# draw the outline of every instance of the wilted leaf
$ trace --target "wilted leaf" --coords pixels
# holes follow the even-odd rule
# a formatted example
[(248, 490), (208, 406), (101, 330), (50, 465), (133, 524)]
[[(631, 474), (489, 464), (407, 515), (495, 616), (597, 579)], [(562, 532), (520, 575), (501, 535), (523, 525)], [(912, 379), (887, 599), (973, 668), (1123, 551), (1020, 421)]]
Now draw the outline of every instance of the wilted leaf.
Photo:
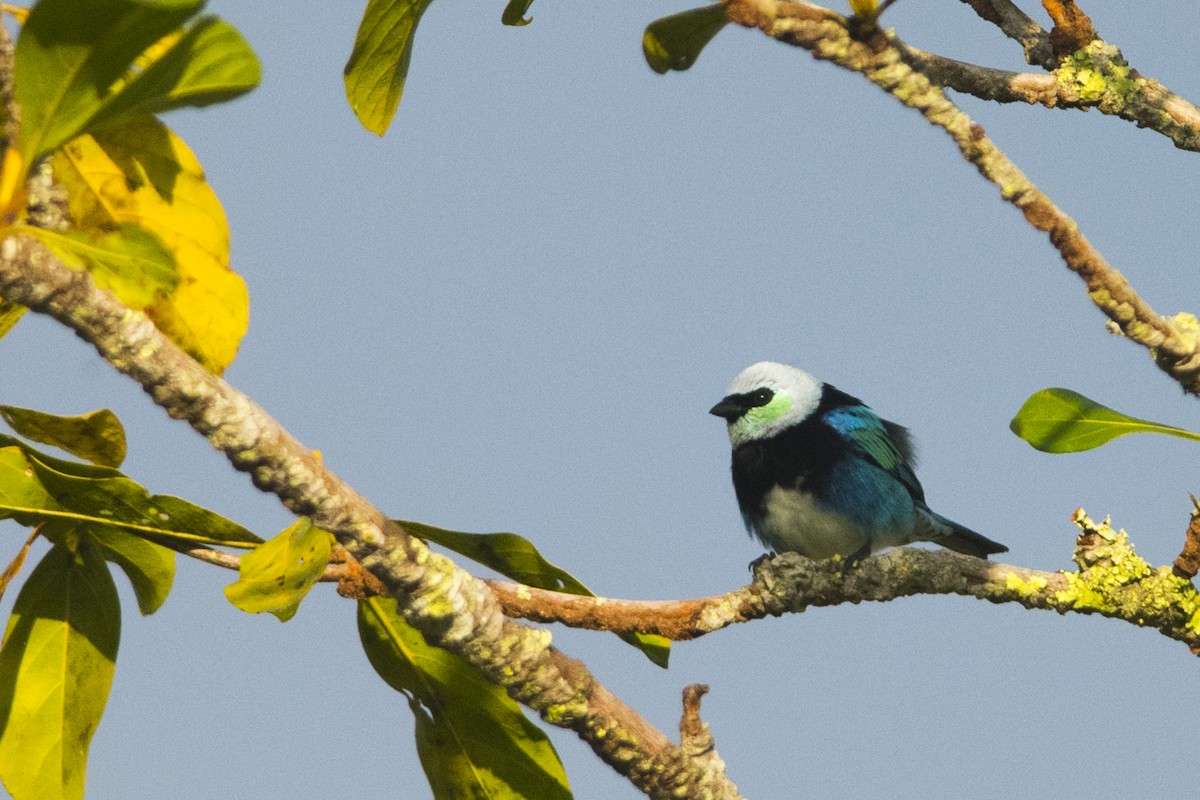
[(115, 469), (57, 459), (46, 455), (11, 437), (0, 435), (0, 519), (12, 518), (29, 527), (44, 523), (109, 526), (140, 536), (189, 544), (221, 544), (239, 546), (258, 544), (261, 539), (225, 517), (172, 496), (150, 494), (142, 487)]
[(138, 117), (73, 140), (53, 156), (55, 175), (69, 191), (69, 209), (78, 228), (107, 231), (131, 222), (153, 233), (174, 256), (178, 279), (177, 289), (159, 297), (145, 309), (162, 332), (217, 374), (233, 360), (249, 320), (249, 299), (244, 281), (229, 268), (229, 230), (221, 204), (205, 180), (202, 168), (185, 143), (152, 117)]
[(121, 0), (41, 0), (34, 5), (17, 41), (15, 60), (15, 94), (21, 110), (22, 154), (26, 165), (81, 133), (110, 98), (110, 88), (121, 79), (140, 53), (198, 11), (204, 0), (175, 0), (157, 3), (132, 3)]
[(724, 5), (713, 5), (686, 11), (658, 19), (647, 27), (643, 37), (643, 52), (648, 65), (657, 73), (662, 74), (672, 70), (683, 71), (691, 67), (699, 56), (702, 50), (729, 21)]
[(107, 408), (76, 416), (60, 416), (34, 410), (0, 404), (0, 417), (19, 434), (33, 441), (54, 446), (93, 463), (114, 468), (121, 464), (126, 454), (126, 441), (124, 429), (116, 415)]
[(1055, 453), (1080, 452), (1098, 447), (1122, 435), (1133, 433), (1158, 433), (1200, 441), (1200, 434), (1128, 416), (1100, 404), (1074, 391), (1061, 388), (1040, 390), (1029, 397), (1010, 423), (1011, 431), (1040, 451)]
[(358, 603), (358, 626), (363, 647), (375, 671), (397, 691), (407, 696), (416, 720), (416, 740), (419, 755), (435, 798), (471, 798), (567, 800), (571, 795), (565, 771), (546, 735), (525, 717), (516, 702), (462, 658), (427, 644), (421, 635), (398, 616), (394, 598), (373, 598)]
[(293, 617), (301, 602), (322, 574), (330, 558), (331, 534), (316, 527), (306, 518), (300, 518), (277, 536), (259, 546), (242, 557), (239, 572), (239, 579), (225, 588), (226, 597), (236, 607), (248, 613), (271, 612), (283, 622)]
[(113, 677), (120, 633), (119, 599), (109, 571), (92, 544), (81, 540), (76, 552), (61, 544), (51, 548), (28, 578), (18, 595), (0, 650), (0, 778), (15, 800), (78, 800), (83, 797), (89, 743), (103, 713)]
[[(427, 541), (436, 543), (521, 583), (538, 588), (584, 596), (596, 596), (593, 592), (571, 574), (545, 559), (531, 542), (519, 535), (512, 533), (497, 533), (477, 534), (446, 530), (418, 522), (397, 520), (399, 524), (409, 533)], [(670, 651), (670, 641), (664, 637), (639, 633), (630, 635), (620, 634), (621, 638), (638, 648), (656, 665), (667, 668)]]
[(344, 69), (344, 84), (349, 104), (363, 126), (381, 136), (388, 128), (401, 99), (410, 62), (415, 31), (420, 18), (433, 0), (368, 0), (351, 55)]
[(524, 26), (531, 23), (533, 19), (525, 17), (534, 0), (509, 0), (502, 14), (502, 24), (510, 26)]
[(169, 296), (179, 285), (174, 257), (154, 234), (134, 224), (124, 224), (111, 231), (76, 229), (60, 232), (24, 225), (13, 226), (11, 230), (38, 238), (46, 245), (69, 267), (90, 272), (97, 285), (114, 293), (126, 305), (139, 311)]

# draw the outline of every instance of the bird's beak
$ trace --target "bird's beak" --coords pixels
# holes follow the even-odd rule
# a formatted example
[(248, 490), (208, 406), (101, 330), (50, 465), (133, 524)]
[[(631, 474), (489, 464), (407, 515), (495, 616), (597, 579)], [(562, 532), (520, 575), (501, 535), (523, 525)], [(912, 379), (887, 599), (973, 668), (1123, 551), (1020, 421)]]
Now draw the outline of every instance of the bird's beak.
[(726, 397), (710, 409), (709, 413), (715, 416), (721, 417), (731, 424), (745, 414), (747, 409), (744, 404), (736, 402), (729, 397)]

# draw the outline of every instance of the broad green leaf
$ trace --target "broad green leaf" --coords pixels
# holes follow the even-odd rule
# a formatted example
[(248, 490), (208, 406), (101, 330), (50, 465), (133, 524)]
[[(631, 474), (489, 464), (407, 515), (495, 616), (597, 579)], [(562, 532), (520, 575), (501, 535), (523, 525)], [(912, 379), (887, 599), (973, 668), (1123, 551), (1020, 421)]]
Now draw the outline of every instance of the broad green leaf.
[(525, 16), (532, 4), (533, 0), (509, 0), (502, 14), (502, 24), (509, 26), (524, 26), (531, 23), (532, 19)]
[(200, 107), (233, 99), (255, 88), (261, 80), (261, 66), (251, 47), (232, 25), (212, 15), (197, 19), (182, 35), (168, 42), (165, 50), (147, 61), (111, 98), (91, 122), (90, 127), (107, 122), (117, 117), (135, 114), (158, 113), (181, 107)]
[(91, 120), (102, 111), (114, 84), (123, 78), (138, 55), (193, 15), (202, 5), (204, 0), (177, 0), (135, 3), (128, 0), (41, 0), (34, 5), (17, 41), (15, 60), (15, 94), (21, 110), (22, 135), (21, 150), (25, 165), (83, 132)]
[(165, 601), (172, 587), (175, 574), (176, 554), (167, 548), (110, 526), (90, 525), (86, 527), (87, 536), (99, 546), (103, 558), (116, 564), (124, 571), (134, 590), (140, 613), (145, 616), (156, 612)]
[(10, 302), (0, 298), (0, 338), (3, 338), (15, 325), (26, 311), (26, 307), (19, 304)]
[(1011, 431), (1040, 451), (1055, 453), (1080, 452), (1098, 447), (1122, 435), (1133, 433), (1158, 433), (1199, 441), (1200, 434), (1189, 431), (1128, 416), (1098, 403), (1074, 391), (1061, 388), (1052, 388), (1039, 391), (1029, 397), (1010, 423)]
[(378, 135), (383, 135), (394, 116), (402, 95), (410, 62), (415, 31), (420, 18), (433, 0), (368, 0), (351, 55), (344, 69), (344, 83), (348, 102), (362, 125)]
[(308, 518), (300, 518), (277, 536), (259, 546), (242, 557), (239, 572), (239, 579), (225, 588), (226, 597), (234, 606), (248, 613), (268, 612), (285, 622), (293, 617), (303, 599), (323, 573), (329, 561), (332, 537), (329, 533), (312, 525)]
[[(407, 532), (427, 541), (436, 543), (510, 578), (533, 587), (583, 596), (596, 596), (593, 592), (571, 574), (545, 559), (531, 542), (519, 535), (512, 533), (497, 533), (477, 534), (452, 531), (417, 522), (396, 520)], [(640, 633), (631, 635), (621, 635), (622, 639), (639, 648), (654, 664), (667, 668), (670, 651), (670, 640), (657, 635)]]
[(107, 408), (76, 416), (60, 416), (34, 410), (0, 404), (0, 417), (19, 434), (33, 441), (54, 446), (99, 465), (116, 468), (121, 464), (126, 454), (126, 441), (124, 429), (116, 415)]
[(14, 800), (78, 800), (83, 797), (89, 743), (104, 711), (115, 668), (120, 630), (119, 600), (109, 570), (93, 545), (82, 539), (76, 552), (61, 544), (53, 547), (29, 576), (16, 599), (0, 652), (0, 778)]
[(141, 537), (187, 545), (224, 545), (243, 547), (260, 543), (261, 539), (225, 517), (172, 496), (153, 495), (115, 469), (52, 458), (11, 437), (0, 435), (0, 519), (11, 518), (26, 526), (45, 524), (110, 526)]
[(177, 269), (173, 255), (153, 233), (133, 224), (124, 224), (111, 231), (76, 229), (60, 232), (24, 225), (13, 226), (12, 230), (38, 239), (46, 245), (70, 268), (89, 271), (97, 285), (114, 293), (124, 304), (140, 311), (169, 296), (178, 286)]
[(145, 116), (126, 120), (73, 140), (54, 155), (52, 161), (56, 177), (68, 189), (69, 209), (77, 228), (105, 231), (131, 222), (156, 235), (175, 260), (178, 284), (174, 291), (162, 293), (145, 310), (161, 331), (212, 371), (219, 374), (234, 358), (249, 321), (249, 300), (245, 282), (229, 266), (229, 230), (221, 204), (206, 181), (201, 166), (187, 145), (158, 120)]
[(416, 742), (420, 758), (435, 798), (467, 798), (565, 800), (571, 797), (568, 781), (558, 756), (543, 732), (525, 717), (517, 703), (461, 657), (427, 644), (421, 635), (398, 615), (394, 598), (372, 598), (358, 603), (358, 627), (363, 647), (374, 669), (391, 687), (407, 696), (416, 721)]
[(663, 74), (671, 70), (684, 71), (693, 65), (703, 49), (729, 21), (723, 5), (718, 4), (690, 10), (661, 18), (652, 23), (646, 28), (643, 38), (643, 53), (648, 64), (656, 73)]

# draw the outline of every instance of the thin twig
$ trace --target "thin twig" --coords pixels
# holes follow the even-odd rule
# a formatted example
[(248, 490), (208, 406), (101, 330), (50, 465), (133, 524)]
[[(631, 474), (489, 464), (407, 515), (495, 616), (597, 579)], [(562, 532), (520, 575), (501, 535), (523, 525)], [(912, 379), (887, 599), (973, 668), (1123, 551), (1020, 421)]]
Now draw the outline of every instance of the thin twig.
[(1195, 496), (1191, 496), (1193, 508), (1190, 518), (1189, 525), (1185, 533), (1185, 544), (1173, 564), (1174, 573), (1179, 577), (1189, 580), (1193, 579), (1200, 571), (1200, 503)]
[(968, 5), (983, 19), (997, 26), (1005, 35), (1021, 44), (1026, 62), (1050, 70), (1055, 69), (1056, 61), (1049, 39), (1049, 34), (1019, 8), (1009, 0), (961, 0)]

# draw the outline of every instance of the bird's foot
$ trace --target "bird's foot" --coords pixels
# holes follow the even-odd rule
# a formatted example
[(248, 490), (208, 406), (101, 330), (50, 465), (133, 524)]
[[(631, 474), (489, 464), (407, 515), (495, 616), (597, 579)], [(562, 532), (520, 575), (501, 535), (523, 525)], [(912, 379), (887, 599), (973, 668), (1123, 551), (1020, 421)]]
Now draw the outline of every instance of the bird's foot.
[(871, 555), (871, 547), (869, 542), (863, 545), (860, 549), (851, 554), (844, 559), (844, 565), (843, 569), (851, 569), (857, 566), (858, 563)]
[(749, 563), (748, 568), (752, 575), (756, 573), (759, 567), (767, 561), (775, 557), (775, 552), (768, 552), (761, 555)]

